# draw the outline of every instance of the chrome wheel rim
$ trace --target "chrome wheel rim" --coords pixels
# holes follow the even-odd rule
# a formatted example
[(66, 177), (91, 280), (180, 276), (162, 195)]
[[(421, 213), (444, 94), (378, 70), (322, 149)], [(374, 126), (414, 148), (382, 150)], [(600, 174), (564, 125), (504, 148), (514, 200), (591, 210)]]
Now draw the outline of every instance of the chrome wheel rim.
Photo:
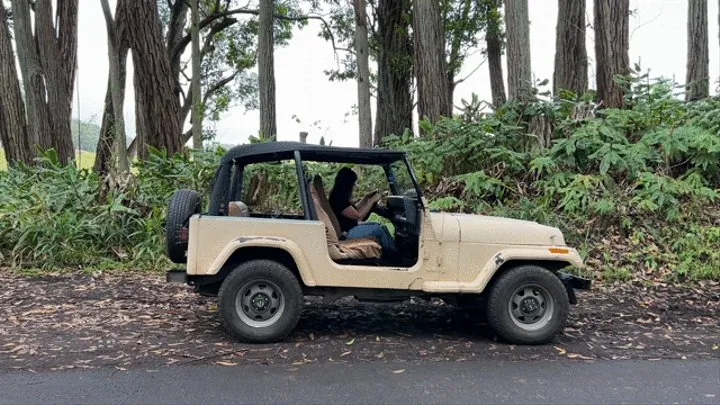
[(285, 299), (279, 287), (274, 283), (268, 280), (254, 280), (247, 283), (238, 291), (235, 301), (236, 313), (243, 322), (252, 327), (266, 327), (275, 323), (281, 316), (284, 311), (285, 305)]
[(521, 286), (514, 291), (508, 303), (508, 312), (514, 324), (525, 331), (536, 331), (546, 326), (551, 320), (553, 316), (555, 304), (555, 300), (546, 288), (534, 283), (529, 283)]

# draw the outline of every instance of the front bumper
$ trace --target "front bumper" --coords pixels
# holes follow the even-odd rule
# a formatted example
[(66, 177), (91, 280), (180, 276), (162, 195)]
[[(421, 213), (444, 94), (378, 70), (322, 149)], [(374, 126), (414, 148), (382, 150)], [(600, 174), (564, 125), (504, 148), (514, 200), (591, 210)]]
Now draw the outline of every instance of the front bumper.
[(577, 304), (577, 298), (575, 292), (576, 289), (581, 290), (587, 290), (591, 289), (591, 280), (576, 276), (569, 273), (563, 272), (558, 272), (557, 274), (560, 279), (563, 283), (567, 291), (570, 304)]

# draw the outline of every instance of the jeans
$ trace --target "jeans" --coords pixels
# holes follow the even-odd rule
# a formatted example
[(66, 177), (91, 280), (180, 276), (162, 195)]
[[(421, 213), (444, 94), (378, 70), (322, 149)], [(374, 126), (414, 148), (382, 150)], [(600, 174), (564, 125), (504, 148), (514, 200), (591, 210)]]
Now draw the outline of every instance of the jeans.
[(375, 237), (380, 244), (384, 252), (396, 252), (397, 249), (393, 238), (386, 226), (378, 223), (369, 222), (367, 223), (360, 224), (350, 229), (347, 233), (347, 239), (356, 239), (368, 237)]

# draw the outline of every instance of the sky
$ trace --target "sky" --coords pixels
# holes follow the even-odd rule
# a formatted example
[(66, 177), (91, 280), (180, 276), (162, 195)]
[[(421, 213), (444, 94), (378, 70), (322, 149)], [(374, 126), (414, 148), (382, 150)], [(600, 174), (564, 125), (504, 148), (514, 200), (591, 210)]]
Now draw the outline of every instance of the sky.
[[(357, 101), (357, 87), (355, 82), (330, 82), (323, 72), (338, 65), (331, 44), (316, 35), (320, 30), (319, 22), (313, 21), (301, 30), (296, 30), (288, 45), (275, 49), (275, 62), (278, 140), (297, 140), (300, 130), (309, 132), (308, 143), (318, 143), (321, 136), (339, 146), (358, 146), (358, 116), (350, 114)], [(684, 82), (687, 45), (686, 25), (687, 9), (686, 0), (631, 0), (630, 5), (633, 14), (630, 20), (630, 61), (650, 70), (651, 77), (675, 78), (680, 83)], [(75, 89), (73, 117), (99, 124), (101, 120), (108, 73), (107, 40), (104, 21), (99, 0), (82, 0), (79, 8), (78, 84)], [(555, 48), (555, 31), (557, 15), (557, 0), (529, 0), (532, 71), (535, 78), (552, 82)], [(237, 107), (223, 114), (216, 126), (216, 141), (226, 144), (242, 144), (259, 131), (259, 112)], [(476, 70), (469, 78), (458, 86), (455, 92), (455, 106), (460, 105), (462, 99), (469, 99), (475, 92), (481, 99), (490, 100), (490, 87), (488, 67), (479, 51), (467, 59), (459, 77), (464, 77)], [(718, 2), (710, 0), (709, 5), (710, 68), (711, 92), (716, 92), (720, 70), (720, 54), (718, 18)], [(125, 117), (129, 136), (134, 136), (134, 94), (132, 88), (132, 58), (128, 57), (128, 66)], [(589, 28), (587, 37), (590, 88), (594, 88), (594, 44), (593, 31)], [(592, 1), (588, 1), (587, 22), (592, 23)]]

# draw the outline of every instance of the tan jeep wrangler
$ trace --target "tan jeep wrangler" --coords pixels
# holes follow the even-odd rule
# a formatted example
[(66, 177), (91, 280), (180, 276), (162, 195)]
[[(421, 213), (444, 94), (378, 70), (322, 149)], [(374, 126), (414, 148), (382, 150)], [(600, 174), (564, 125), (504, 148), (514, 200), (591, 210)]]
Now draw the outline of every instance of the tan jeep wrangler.
[[(352, 296), (361, 301), (396, 302), (415, 297), (423, 299), (438, 297), (453, 305), (484, 308), (490, 326), (506, 341), (524, 344), (546, 343), (564, 328), (570, 304), (576, 302), (574, 289), (590, 289), (590, 282), (559, 270), (569, 266), (582, 267), (582, 260), (576, 250), (567, 246), (560, 230), (533, 222), (498, 217), (434, 212), (429, 209), (405, 152), (329, 147), (286, 142), (236, 146), (225, 154), (216, 173), (207, 211), (203, 212), (200, 194), (189, 190), (178, 190), (170, 201), (166, 226), (168, 255), (173, 262), (186, 265), (184, 269), (167, 272), (168, 281), (189, 283), (200, 293), (219, 297), (218, 306), (223, 325), (234, 337), (247, 342), (269, 342), (284, 339), (294, 328), (300, 318), (304, 296), (321, 296), (331, 302), (343, 296)], [(388, 256), (374, 238), (349, 239), (340, 231), (337, 218), (328, 204), (324, 179), (312, 169), (334, 165), (341, 167), (351, 165), (366, 173), (377, 170), (389, 195), (380, 202), (381, 213), (394, 230), (394, 240), (399, 252)], [(296, 196), (298, 209), (294, 212), (279, 212), (258, 201), (266, 189), (281, 190), (284, 195)], [(290, 171), (291, 182), (271, 184), (261, 172), (252, 168), (274, 164), (274, 169)]]

